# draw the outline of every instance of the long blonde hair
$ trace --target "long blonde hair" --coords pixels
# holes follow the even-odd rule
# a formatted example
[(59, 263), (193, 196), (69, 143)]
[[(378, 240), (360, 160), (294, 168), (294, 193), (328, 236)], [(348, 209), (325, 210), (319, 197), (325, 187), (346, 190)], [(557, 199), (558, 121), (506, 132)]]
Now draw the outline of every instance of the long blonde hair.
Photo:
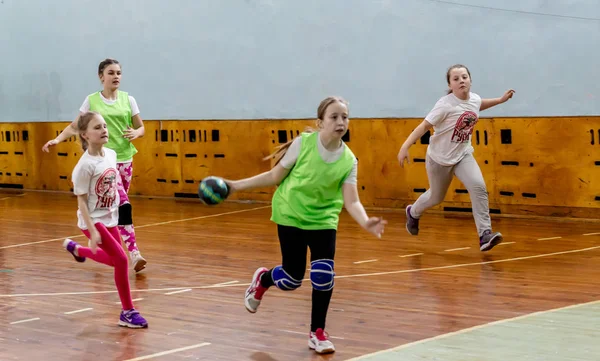
[(82, 134), (86, 132), (90, 122), (96, 115), (100, 115), (100, 114), (94, 111), (89, 111), (79, 115), (77, 123), (77, 128), (79, 132), (79, 137), (82, 147), (84, 151), (87, 150), (88, 146), (89, 146), (88, 141), (83, 138)]
[[(318, 132), (321, 127), (321, 123), (325, 115), (326, 110), (332, 103), (338, 102), (348, 106), (348, 102), (342, 98), (337, 96), (329, 96), (321, 101), (317, 110), (316, 129), (312, 127), (306, 127), (304, 131), (305, 133), (309, 133)], [(273, 160), (272, 167), (275, 167), (283, 157), (287, 151), (294, 140), (294, 138), (284, 144), (278, 146), (274, 152), (268, 156), (262, 159), (265, 160)]]

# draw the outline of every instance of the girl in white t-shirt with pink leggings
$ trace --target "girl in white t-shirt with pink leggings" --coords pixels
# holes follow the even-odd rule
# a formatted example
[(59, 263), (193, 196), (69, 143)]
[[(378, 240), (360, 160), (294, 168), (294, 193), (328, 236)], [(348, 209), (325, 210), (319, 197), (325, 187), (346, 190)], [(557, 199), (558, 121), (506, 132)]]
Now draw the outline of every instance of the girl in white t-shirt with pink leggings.
[(472, 154), (474, 150), (471, 144), (473, 129), (479, 118), (479, 112), (507, 101), (513, 96), (515, 90), (509, 89), (501, 98), (483, 99), (477, 94), (470, 92), (471, 78), (468, 68), (458, 63), (448, 69), (446, 76), (449, 89), (447, 95), (440, 98), (421, 124), (411, 133), (402, 146), (398, 154), (399, 165), (404, 166), (404, 161), (409, 161), (408, 149), (430, 129), (434, 128), (434, 133), (431, 137), (426, 156), (426, 168), (430, 185), (429, 189), (418, 198), (416, 202), (406, 208), (407, 223), (406, 228), (411, 235), (417, 235), (419, 230), (419, 219), (425, 211), (443, 201), (454, 174), (464, 184), (470, 195), (474, 218), (480, 239), (480, 251), (487, 251), (503, 241), (500, 232), (492, 232), (487, 189), (480, 169)]
[(84, 152), (74, 169), (72, 174), (73, 190), (78, 202), (78, 226), (89, 240), (89, 247), (84, 247), (69, 238), (64, 241), (63, 246), (78, 262), (83, 262), (88, 258), (114, 268), (114, 279), (122, 305), (122, 309), (118, 325), (133, 328), (148, 328), (148, 323), (134, 307), (131, 295), (128, 274), (128, 262), (126, 254), (121, 245), (121, 237), (118, 229), (120, 196), (117, 184), (118, 180), (117, 155), (115, 151), (104, 146), (112, 135), (108, 133), (106, 121), (98, 112), (85, 112), (78, 117), (77, 126)]

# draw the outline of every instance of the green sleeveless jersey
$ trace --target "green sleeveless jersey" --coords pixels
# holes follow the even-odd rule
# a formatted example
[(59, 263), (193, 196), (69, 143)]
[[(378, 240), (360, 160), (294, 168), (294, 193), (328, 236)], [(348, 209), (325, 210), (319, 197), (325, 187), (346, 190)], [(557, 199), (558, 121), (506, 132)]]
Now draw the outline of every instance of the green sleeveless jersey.
[(121, 91), (117, 91), (117, 101), (113, 104), (107, 104), (102, 100), (100, 91), (89, 95), (90, 111), (94, 111), (100, 113), (106, 121), (109, 134), (109, 141), (105, 146), (110, 149), (114, 150), (117, 154), (117, 163), (131, 159), (137, 152), (135, 146), (127, 139), (123, 137), (124, 133), (128, 126), (132, 128), (132, 112), (129, 100), (128, 93)]
[(321, 157), (317, 144), (319, 135), (315, 133), (302, 133), (301, 149), (297, 161), (288, 175), (281, 183), (275, 192), (272, 201), (272, 221), (280, 225), (291, 226), (306, 230), (337, 229), (339, 220), (339, 215), (344, 203), (342, 191), (342, 184), (352, 170), (355, 161), (355, 157), (351, 150), (344, 144), (344, 151), (338, 160), (332, 163), (326, 163)]

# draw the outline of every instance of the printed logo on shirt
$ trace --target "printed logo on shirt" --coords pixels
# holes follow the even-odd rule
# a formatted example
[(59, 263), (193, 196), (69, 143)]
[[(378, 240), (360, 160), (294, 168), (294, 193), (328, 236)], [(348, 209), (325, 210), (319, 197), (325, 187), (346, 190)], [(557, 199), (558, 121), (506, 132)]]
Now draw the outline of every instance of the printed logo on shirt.
[(459, 117), (456, 123), (451, 139), (451, 143), (463, 143), (468, 142), (475, 126), (478, 120), (477, 114), (471, 111), (466, 111)]
[(99, 178), (96, 183), (95, 190), (98, 200), (96, 204), (96, 209), (103, 208), (110, 208), (114, 203), (116, 199), (117, 191), (117, 175), (116, 170), (112, 168), (107, 168), (102, 174)]

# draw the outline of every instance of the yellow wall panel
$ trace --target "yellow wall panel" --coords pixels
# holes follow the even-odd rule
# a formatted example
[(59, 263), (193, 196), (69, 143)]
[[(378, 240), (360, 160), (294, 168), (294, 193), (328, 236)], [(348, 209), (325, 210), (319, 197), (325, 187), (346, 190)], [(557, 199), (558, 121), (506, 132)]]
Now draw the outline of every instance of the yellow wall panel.
[[(481, 169), (489, 192), (490, 207), (494, 213), (553, 214), (587, 216), (600, 209), (600, 117), (563, 117), (559, 118), (503, 118), (481, 119), (475, 129), (472, 140), (476, 158)], [(272, 162), (263, 160), (281, 144), (294, 138), (308, 126), (314, 126), (314, 120), (292, 119), (287, 120), (175, 121), (145, 121), (146, 136), (133, 142), (140, 152), (134, 157), (134, 175), (130, 193), (151, 196), (195, 197), (199, 180), (211, 174), (233, 179), (248, 177), (270, 169)], [(412, 202), (429, 187), (424, 161), (429, 137), (420, 138), (410, 149), (410, 163), (401, 168), (397, 160), (397, 152), (406, 138), (423, 119), (353, 119), (350, 123), (348, 144), (359, 160), (359, 194), (365, 206), (386, 207), (402, 207)], [(71, 191), (71, 171), (82, 153), (76, 136), (54, 147), (49, 155), (41, 151), (42, 145), (63, 130), (67, 122), (50, 123), (0, 123), (0, 182), (5, 187)], [(470, 208), (470, 197), (461, 181), (454, 178), (443, 204), (436, 208)], [(235, 194), (232, 199), (269, 201), (275, 188), (266, 188)]]

